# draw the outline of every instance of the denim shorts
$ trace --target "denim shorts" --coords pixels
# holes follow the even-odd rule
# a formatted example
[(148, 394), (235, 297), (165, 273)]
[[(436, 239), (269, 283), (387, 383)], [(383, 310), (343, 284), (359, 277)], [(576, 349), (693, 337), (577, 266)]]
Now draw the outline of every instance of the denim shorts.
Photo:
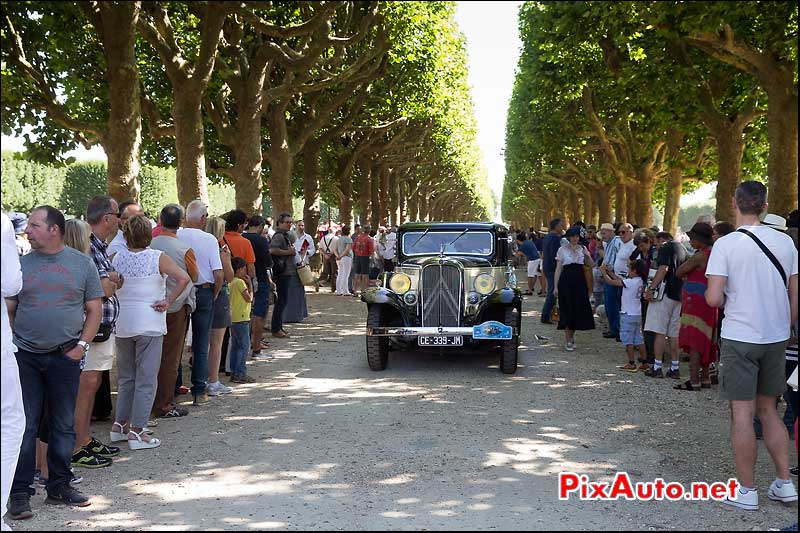
[(251, 310), (251, 315), (263, 318), (267, 316), (271, 287), (269, 283), (265, 281), (266, 282), (260, 283), (254, 297)]
[(626, 345), (638, 346), (644, 344), (644, 340), (641, 325), (641, 316), (620, 314), (620, 336), (622, 344)]

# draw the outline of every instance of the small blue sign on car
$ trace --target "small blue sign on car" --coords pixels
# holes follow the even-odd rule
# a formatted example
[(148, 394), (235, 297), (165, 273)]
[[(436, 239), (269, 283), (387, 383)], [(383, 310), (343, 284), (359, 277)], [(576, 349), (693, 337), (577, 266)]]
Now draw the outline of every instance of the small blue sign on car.
[(473, 339), (497, 339), (508, 340), (512, 338), (512, 327), (496, 321), (489, 321), (479, 325), (473, 326)]

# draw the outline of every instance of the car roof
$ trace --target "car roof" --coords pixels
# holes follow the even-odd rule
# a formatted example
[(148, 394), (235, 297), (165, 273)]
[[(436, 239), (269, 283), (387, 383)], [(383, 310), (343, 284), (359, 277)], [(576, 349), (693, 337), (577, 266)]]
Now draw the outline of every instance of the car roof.
[(478, 230), (494, 230), (507, 229), (504, 225), (490, 222), (474, 222), (411, 222), (403, 224), (398, 229), (403, 232), (410, 231), (416, 231), (430, 229), (433, 231), (438, 230), (457, 230), (462, 231), (468, 228)]

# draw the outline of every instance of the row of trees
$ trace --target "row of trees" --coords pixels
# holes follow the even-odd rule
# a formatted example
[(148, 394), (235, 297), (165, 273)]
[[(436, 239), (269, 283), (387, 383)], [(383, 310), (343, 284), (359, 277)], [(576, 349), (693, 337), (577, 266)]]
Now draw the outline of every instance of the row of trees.
[(716, 219), (732, 220), (730, 198), (743, 176), (768, 181), (770, 212), (785, 214), (797, 207), (798, 149), (797, 2), (600, 2), (526, 2), (520, 11), (519, 24), (523, 47), (507, 121), (505, 186), (502, 207), (504, 217), (522, 226), (544, 223), (557, 213), (598, 223), (615, 219), (651, 226), (654, 206), (664, 210), (664, 227), (675, 231), (680, 196), (702, 183), (716, 180)]
[(108, 156), (107, 191), (117, 199), (140, 197), (140, 165), (176, 166), (178, 200), (185, 204), (196, 198), (208, 201), (208, 179), (233, 183), (237, 206), (251, 213), (261, 210), (263, 190), (268, 189), (274, 211), (291, 210), (293, 195), (304, 199), (303, 216), (311, 233), (317, 228), (322, 199), (339, 207), (341, 221), (350, 222), (355, 211), (372, 224), (429, 218), (484, 218), (495, 211), (476, 141), (472, 103), (468, 91), (464, 39), (455, 27), (453, 2), (121, 2), (5, 2), (2, 26), (2, 132), (21, 134), (25, 126), (32, 128), (37, 141), (25, 143), (28, 156), (40, 161), (58, 161), (64, 152), (77, 146), (101, 145)]

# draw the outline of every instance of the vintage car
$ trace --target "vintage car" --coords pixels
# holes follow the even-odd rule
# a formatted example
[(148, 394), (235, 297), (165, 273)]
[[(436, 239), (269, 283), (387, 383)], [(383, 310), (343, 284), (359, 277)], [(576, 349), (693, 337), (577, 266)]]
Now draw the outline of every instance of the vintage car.
[(509, 375), (517, 370), (522, 298), (510, 263), (511, 249), (507, 228), (499, 224), (479, 222), (414, 222), (400, 226), (397, 238), (397, 261), (395, 271), (382, 274), (381, 286), (364, 291), (361, 299), (368, 304), (366, 345), (368, 362), (371, 370), (383, 370), (387, 367), (389, 351), (393, 348), (408, 349), (415, 346), (449, 349), (465, 346), (497, 348), (500, 353), (500, 370)]

